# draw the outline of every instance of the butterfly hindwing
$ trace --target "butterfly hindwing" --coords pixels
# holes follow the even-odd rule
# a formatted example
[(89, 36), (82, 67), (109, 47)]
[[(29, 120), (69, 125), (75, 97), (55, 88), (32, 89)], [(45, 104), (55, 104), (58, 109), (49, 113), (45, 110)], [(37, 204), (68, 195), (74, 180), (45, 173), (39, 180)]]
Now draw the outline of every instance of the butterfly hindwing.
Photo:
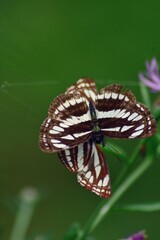
[(101, 90), (97, 96), (96, 103), (96, 113), (98, 121), (98, 124), (102, 132), (107, 136), (117, 138), (128, 138), (147, 137), (151, 136), (156, 130), (156, 123), (150, 112), (146, 106), (142, 104), (137, 102), (135, 97), (129, 89), (123, 93), (122, 90), (122, 86), (120, 85), (113, 84)]
[(106, 198), (110, 197), (111, 193), (110, 180), (109, 175), (108, 168), (106, 164), (105, 157), (103, 153), (99, 147), (94, 143), (93, 144), (90, 140), (74, 148), (59, 152), (58, 155), (63, 164), (71, 171), (77, 173), (77, 179), (79, 183), (87, 189), (91, 191), (104, 198)]
[(84, 142), (83, 144), (79, 144), (78, 146), (71, 148), (67, 150), (58, 152), (58, 156), (61, 161), (66, 167), (69, 170), (73, 172), (77, 172), (84, 168), (84, 167), (88, 162), (88, 158), (89, 160), (91, 155), (92, 145), (88, 143), (90, 142)]

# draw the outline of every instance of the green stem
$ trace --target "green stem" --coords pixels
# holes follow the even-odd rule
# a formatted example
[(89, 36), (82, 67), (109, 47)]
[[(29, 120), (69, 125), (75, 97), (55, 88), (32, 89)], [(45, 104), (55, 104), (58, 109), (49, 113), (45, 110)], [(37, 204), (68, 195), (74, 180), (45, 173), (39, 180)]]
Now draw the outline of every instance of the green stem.
[(127, 190), (145, 171), (149, 168), (153, 161), (152, 160), (152, 155), (148, 155), (144, 161), (135, 169), (133, 173), (130, 174), (127, 178), (117, 189), (112, 196), (107, 202), (105, 201), (102, 202), (94, 213), (89, 220), (84, 229), (84, 230), (81, 231), (76, 239), (77, 240), (83, 240), (87, 234), (91, 233), (97, 226), (106, 215), (108, 214), (112, 207)]
[(150, 97), (149, 96), (147, 87), (142, 83), (140, 83), (140, 89), (143, 100), (145, 105), (148, 106), (149, 109), (151, 109), (151, 104)]
[(132, 165), (137, 158), (138, 158), (139, 152), (146, 139), (141, 139), (139, 143), (135, 149), (131, 157), (131, 158), (128, 159), (128, 165), (124, 165), (124, 166), (121, 171), (114, 184), (113, 189), (116, 189), (119, 184), (126, 174), (128, 170)]
[(34, 211), (35, 205), (38, 199), (38, 195), (36, 190), (32, 188), (26, 188), (21, 192), (19, 208), (17, 213), (14, 225), (11, 233), (10, 240), (24, 240), (26, 237), (26, 233), (28, 229), (28, 227)]

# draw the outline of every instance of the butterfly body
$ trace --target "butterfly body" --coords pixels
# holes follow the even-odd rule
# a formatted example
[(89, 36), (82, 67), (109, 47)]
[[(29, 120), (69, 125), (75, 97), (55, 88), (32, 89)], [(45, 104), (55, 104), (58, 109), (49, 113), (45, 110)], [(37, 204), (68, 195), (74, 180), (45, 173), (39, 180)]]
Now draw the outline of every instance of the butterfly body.
[(59, 158), (69, 171), (77, 173), (77, 179), (80, 184), (89, 190), (104, 198), (111, 197), (110, 177), (104, 154), (97, 144), (102, 144), (104, 147), (104, 141), (105, 137), (110, 137), (114, 138), (127, 139), (139, 138), (152, 136), (155, 132), (157, 128), (155, 120), (146, 106), (136, 101), (135, 96), (128, 90), (124, 92), (122, 91), (123, 87), (115, 83), (104, 88), (98, 93), (95, 83), (92, 79), (83, 78), (79, 80), (64, 93), (55, 98), (51, 104), (48, 111), (48, 116), (42, 124), (40, 134), (40, 147), (42, 151), (49, 152), (58, 152)]
[(93, 129), (92, 136), (92, 140), (97, 144), (101, 144), (103, 143), (104, 135), (101, 130), (98, 124), (98, 120), (96, 114), (96, 110), (93, 102), (91, 100), (89, 103), (89, 108), (92, 121), (91, 120), (91, 125)]

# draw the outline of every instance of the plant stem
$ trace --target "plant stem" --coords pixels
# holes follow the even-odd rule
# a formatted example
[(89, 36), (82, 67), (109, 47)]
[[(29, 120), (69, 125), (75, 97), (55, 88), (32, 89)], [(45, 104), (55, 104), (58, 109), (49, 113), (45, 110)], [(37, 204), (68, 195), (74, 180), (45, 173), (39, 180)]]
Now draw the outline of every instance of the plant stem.
[(140, 89), (143, 100), (146, 106), (148, 106), (149, 109), (151, 109), (151, 104), (150, 97), (149, 96), (147, 87), (142, 83), (140, 83)]
[(105, 216), (108, 214), (112, 207), (127, 190), (145, 171), (149, 168), (153, 161), (152, 160), (152, 155), (149, 155), (148, 153), (148, 155), (144, 161), (135, 169), (133, 173), (127, 177), (127, 178), (117, 189), (112, 196), (107, 202), (105, 201), (102, 202), (91, 217), (88, 222), (84, 228), (79, 234), (79, 236), (75, 239), (78, 240), (83, 240), (86, 235), (92, 232)]
[(114, 184), (113, 189), (116, 189), (119, 184), (127, 172), (128, 170), (132, 165), (138, 156), (140, 149), (144, 143), (146, 139), (141, 139), (137, 146), (136, 147), (132, 155), (129, 159), (128, 161), (128, 165), (124, 165), (124, 166), (121, 171)]
[(23, 240), (25, 239), (27, 230), (32, 216), (34, 211), (35, 205), (38, 199), (38, 195), (36, 190), (32, 188), (26, 188), (22, 190), (20, 198), (20, 202), (18, 211), (16, 216), (15, 223), (12, 230), (10, 238), (10, 240)]

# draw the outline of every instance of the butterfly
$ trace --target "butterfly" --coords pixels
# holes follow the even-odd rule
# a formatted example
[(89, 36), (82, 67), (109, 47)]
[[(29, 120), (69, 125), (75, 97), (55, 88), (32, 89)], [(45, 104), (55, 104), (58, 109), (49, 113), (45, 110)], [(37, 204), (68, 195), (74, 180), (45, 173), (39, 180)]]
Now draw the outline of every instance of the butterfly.
[(59, 158), (69, 171), (76, 173), (78, 182), (87, 189), (95, 193), (103, 198), (109, 198), (111, 195), (111, 187), (108, 167), (105, 158), (104, 154), (98, 144), (105, 145), (105, 137), (109, 137), (123, 139), (129, 139), (149, 137), (153, 135), (156, 131), (157, 127), (155, 120), (146, 106), (138, 102), (130, 90), (123, 91), (123, 86), (116, 84), (109, 85), (98, 92), (95, 82), (91, 79), (87, 78), (83, 78), (78, 80), (76, 84), (67, 89), (65, 93), (56, 97), (51, 104), (48, 111), (48, 116), (44, 121), (41, 126), (39, 144), (42, 151), (50, 153), (57, 152)]

